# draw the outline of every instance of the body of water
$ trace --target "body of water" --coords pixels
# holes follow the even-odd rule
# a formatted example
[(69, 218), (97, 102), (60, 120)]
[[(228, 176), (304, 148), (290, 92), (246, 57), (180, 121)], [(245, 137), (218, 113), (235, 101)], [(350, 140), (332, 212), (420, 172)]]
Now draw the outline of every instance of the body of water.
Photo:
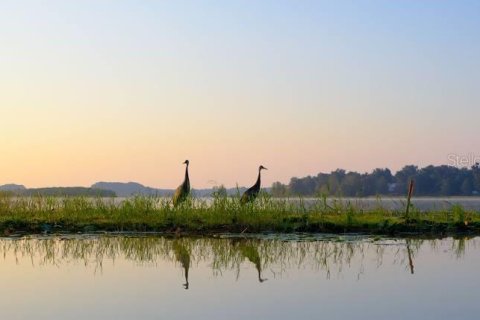
[[(448, 210), (457, 205), (462, 206), (465, 210), (480, 211), (480, 197), (422, 197), (418, 198), (412, 198), (411, 202), (414, 207), (421, 211), (438, 210)], [(368, 197), (370, 198), (327, 198), (327, 204), (333, 207), (338, 204), (344, 206), (350, 204), (357, 208), (368, 210), (373, 210), (379, 208), (390, 210), (397, 210), (401, 211), (405, 210), (407, 201), (406, 198), (394, 197), (382, 197), (374, 198)], [(306, 205), (313, 205), (322, 200), (310, 198), (307, 198), (303, 200)], [(288, 201), (293, 201), (300, 202), (300, 200), (292, 199)]]
[[(366, 210), (374, 210), (379, 208), (389, 210), (405, 211), (407, 201), (405, 197), (375, 197), (357, 198), (327, 197), (326, 204), (331, 207), (352, 205), (356, 208)], [(439, 210), (448, 210), (455, 206), (462, 206), (465, 210), (480, 211), (480, 197), (420, 197), (416, 198), (414, 197), (411, 202), (414, 207), (420, 211)], [(313, 206), (323, 207), (325, 201), (321, 198), (299, 198), (292, 197), (290, 198), (271, 198), (275, 201), (285, 201), (309, 208)], [(208, 197), (203, 198), (196, 198), (196, 202), (205, 202), (209, 205), (213, 199)], [(115, 202), (119, 204), (127, 198), (115, 198)], [(106, 199), (106, 201), (111, 201), (111, 199)]]
[(217, 238), (169, 238), (157, 236), (71, 236), (0, 238), (1, 311), (4, 319), (272, 319), (475, 319), (480, 312), (479, 297), (480, 238), (448, 238), (435, 240), (374, 238), (359, 236), (297, 235), (277, 235), (221, 236)]
[[(321, 209), (325, 207), (325, 201), (328, 206), (333, 207), (337, 206), (344, 207), (351, 205), (358, 209), (367, 210), (383, 209), (390, 210), (404, 211), (406, 206), (406, 198), (402, 197), (381, 197), (353, 198), (329, 197), (325, 199), (319, 198), (299, 198), (292, 197), (290, 198), (272, 198), (272, 201), (276, 201), (285, 202), (308, 208), (315, 206)], [(438, 210), (448, 210), (457, 205), (461, 206), (466, 210), (480, 212), (480, 197), (422, 197), (418, 198), (412, 198), (412, 205), (417, 209), (421, 211)], [(113, 198), (89, 198), (93, 202), (100, 200), (108, 204), (121, 205), (126, 199), (132, 199), (133, 197), (126, 198), (124, 197), (117, 197)], [(203, 197), (201, 198), (194, 198), (194, 203), (210, 205), (214, 198)], [(19, 197), (11, 197), (9, 201), (18, 201), (33, 198)], [(159, 197), (160, 202), (172, 200), (168, 197)], [(62, 198), (58, 197), (53, 199), (61, 204)]]

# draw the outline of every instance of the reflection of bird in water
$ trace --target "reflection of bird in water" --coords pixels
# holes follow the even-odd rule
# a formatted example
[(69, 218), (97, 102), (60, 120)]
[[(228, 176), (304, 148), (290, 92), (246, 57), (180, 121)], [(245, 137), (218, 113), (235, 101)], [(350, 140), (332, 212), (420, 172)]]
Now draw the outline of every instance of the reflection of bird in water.
[(409, 266), (411, 274), (414, 274), (414, 266), (413, 262), (412, 253), (410, 247), (410, 240), (408, 239), (406, 239), (406, 243), (407, 251), (409, 262)]
[(269, 280), (261, 277), (262, 268), (261, 263), (261, 258), (259, 253), (257, 247), (251, 244), (243, 244), (239, 241), (234, 240), (233, 245), (237, 244), (238, 246), (239, 251), (243, 257), (248, 259), (248, 260), (254, 264), (258, 274), (258, 279), (260, 283), (265, 282), (263, 281)]
[(190, 192), (190, 184), (188, 170), (189, 164), (189, 160), (184, 160), (186, 161), (182, 164), (186, 164), (185, 177), (183, 183), (179, 186), (177, 188), (173, 197), (173, 203), (175, 207), (186, 199)]
[(189, 289), (189, 283), (188, 278), (190, 263), (190, 254), (186, 247), (178, 241), (174, 241), (173, 244), (173, 251), (175, 255), (176, 260), (181, 264), (184, 270), (185, 279), (186, 283), (184, 284), (183, 285), (185, 289)]
[(260, 165), (258, 171), (258, 175), (256, 183), (251, 187), (247, 190), (245, 191), (240, 200), (242, 204), (246, 204), (245, 203), (254, 201), (258, 195), (259, 191), (260, 191), (261, 181), (261, 170), (263, 169), (267, 170), (268, 169), (262, 166), (264, 165)]

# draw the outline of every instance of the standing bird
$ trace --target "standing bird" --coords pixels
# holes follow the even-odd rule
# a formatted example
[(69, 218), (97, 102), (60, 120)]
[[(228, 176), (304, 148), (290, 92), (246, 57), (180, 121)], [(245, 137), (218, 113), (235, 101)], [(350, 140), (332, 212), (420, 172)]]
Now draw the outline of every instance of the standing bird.
[(258, 195), (259, 191), (260, 191), (261, 181), (261, 170), (263, 169), (268, 170), (262, 165), (260, 165), (258, 171), (258, 177), (256, 183), (251, 187), (247, 190), (245, 191), (240, 200), (242, 204), (246, 204), (245, 203), (254, 201)]
[(173, 203), (175, 207), (186, 199), (190, 192), (190, 185), (189, 176), (188, 172), (189, 160), (184, 160), (186, 161), (182, 164), (186, 164), (185, 178), (182, 184), (177, 188), (173, 197)]

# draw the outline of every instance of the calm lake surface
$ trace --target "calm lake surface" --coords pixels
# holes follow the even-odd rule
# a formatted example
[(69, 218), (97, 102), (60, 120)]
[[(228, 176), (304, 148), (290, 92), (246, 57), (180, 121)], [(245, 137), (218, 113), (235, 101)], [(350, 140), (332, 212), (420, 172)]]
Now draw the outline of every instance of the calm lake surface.
[(215, 238), (169, 238), (157, 236), (70, 235), (46, 237), (0, 238), (1, 315), (3, 319), (272, 319), (474, 319), (480, 314), (480, 238), (448, 238), (436, 240), (374, 238), (356, 236), (300, 235), (222, 236)]
[[(436, 210), (447, 210), (452, 208), (452, 206), (459, 205), (467, 210), (480, 211), (480, 197), (421, 197), (419, 198), (412, 198), (412, 203), (414, 207), (421, 211)], [(402, 211), (405, 210), (406, 204), (406, 198), (395, 197), (393, 198), (385, 197), (387, 198), (378, 197), (380, 198), (328, 198), (327, 202), (330, 206), (334, 206), (335, 204), (348, 205), (350, 204), (357, 208), (368, 210), (379, 208), (383, 208), (389, 210), (398, 210)], [(313, 204), (319, 200), (311, 199), (306, 199), (306, 204)]]
[[(378, 197), (356, 198), (345, 198), (327, 197), (326, 202), (330, 207), (339, 206), (344, 206), (353, 205), (356, 209), (371, 210), (381, 208), (389, 210), (397, 210), (401, 211), (405, 210), (406, 204), (406, 197)], [(459, 205), (467, 210), (480, 211), (480, 197), (416, 197), (412, 198), (412, 203), (414, 207), (421, 211), (436, 210), (447, 210), (452, 208), (452, 206)], [(321, 208), (324, 204), (323, 198), (298, 198), (292, 197), (290, 198), (272, 198), (273, 201), (284, 201), (307, 207), (317, 206)], [(130, 198), (105, 198), (104, 201), (109, 202), (113, 201), (117, 205)], [(195, 198), (195, 202), (204, 202), (208, 204), (212, 203), (212, 198), (207, 197)]]
[[(340, 206), (345, 207), (351, 205), (358, 209), (365, 210), (374, 210), (380, 208), (388, 210), (393, 210), (404, 211), (406, 206), (406, 197), (379, 197), (357, 198), (327, 197), (326, 204), (331, 207)], [(456, 205), (460, 205), (466, 210), (480, 212), (480, 197), (416, 197), (412, 198), (412, 203), (415, 208), (421, 211), (438, 210), (447, 210)], [(308, 208), (315, 206), (323, 209), (325, 204), (323, 198), (304, 198), (292, 197), (290, 198), (272, 198), (272, 201), (277, 201), (289, 203)], [(100, 198), (106, 203), (111, 203), (115, 205), (120, 205), (126, 200), (134, 198), (132, 197), (127, 198), (123, 197), (116, 197), (114, 198)], [(203, 197), (199, 198), (194, 198), (194, 204), (200, 204), (204, 203), (208, 205), (214, 200), (210, 197)], [(12, 201), (25, 200), (23, 197), (18, 198), (12, 197)], [(169, 197), (159, 197), (159, 199), (167, 201), (172, 199)], [(97, 201), (97, 198), (89, 198), (93, 202)], [(63, 198), (54, 198), (59, 202)]]

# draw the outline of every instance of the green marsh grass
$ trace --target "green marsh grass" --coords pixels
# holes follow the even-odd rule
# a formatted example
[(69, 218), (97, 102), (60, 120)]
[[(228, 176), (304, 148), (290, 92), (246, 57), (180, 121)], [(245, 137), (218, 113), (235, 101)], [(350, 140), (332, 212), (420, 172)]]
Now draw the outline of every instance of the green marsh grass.
[(406, 232), (443, 234), (461, 232), (480, 233), (480, 215), (476, 212), (469, 212), (457, 204), (448, 210), (422, 212), (412, 206), (409, 218), (405, 219), (403, 210), (392, 210), (381, 207), (381, 202), (370, 211), (356, 206), (352, 203), (338, 199), (327, 203), (327, 197), (320, 197), (308, 203), (303, 199), (274, 199), (269, 194), (262, 192), (255, 202), (242, 205), (239, 200), (239, 195), (231, 196), (217, 193), (210, 199), (189, 198), (178, 206), (174, 208), (169, 198), (140, 196), (129, 198), (120, 201), (113, 198), (59, 197), (15, 197), (8, 195), (0, 195), (0, 228), (6, 235), (18, 232), (37, 233), (110, 231), (111, 232), (165, 232), (176, 233), (181, 232), (207, 234), (227, 232), (239, 233), (270, 232), (329, 232), (333, 233), (358, 232), (377, 234), (390, 234)]

